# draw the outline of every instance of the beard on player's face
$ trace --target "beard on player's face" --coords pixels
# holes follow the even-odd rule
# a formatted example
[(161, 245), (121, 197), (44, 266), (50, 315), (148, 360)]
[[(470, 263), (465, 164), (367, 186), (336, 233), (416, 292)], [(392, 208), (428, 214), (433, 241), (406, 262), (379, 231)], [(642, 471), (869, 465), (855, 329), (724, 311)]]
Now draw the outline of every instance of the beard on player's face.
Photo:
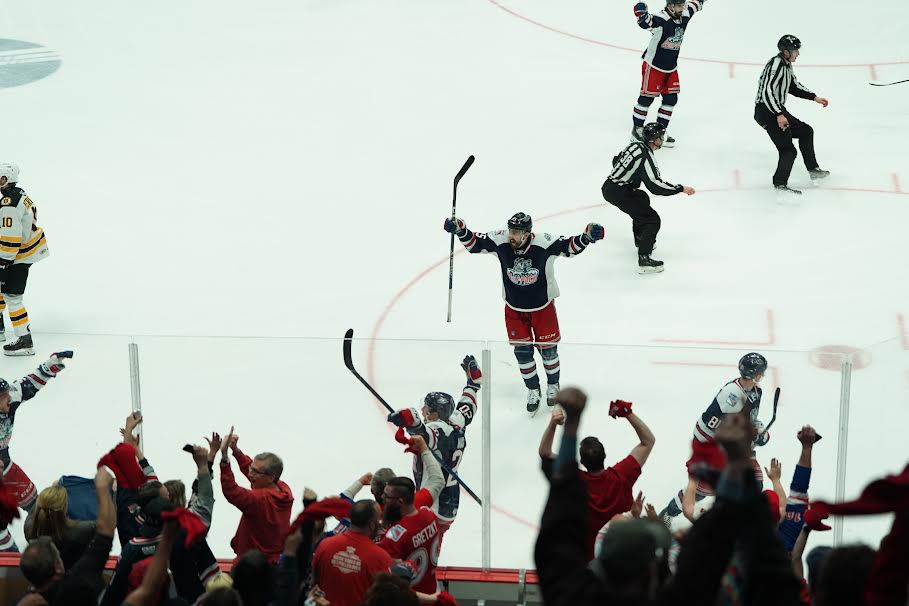
[(509, 229), (508, 235), (508, 239), (509, 243), (514, 250), (519, 249), (524, 245), (525, 241), (529, 235), (528, 233), (520, 230)]
[(399, 521), (402, 517), (402, 507), (400, 503), (386, 503), (383, 513), (383, 520), (388, 524), (393, 524)]

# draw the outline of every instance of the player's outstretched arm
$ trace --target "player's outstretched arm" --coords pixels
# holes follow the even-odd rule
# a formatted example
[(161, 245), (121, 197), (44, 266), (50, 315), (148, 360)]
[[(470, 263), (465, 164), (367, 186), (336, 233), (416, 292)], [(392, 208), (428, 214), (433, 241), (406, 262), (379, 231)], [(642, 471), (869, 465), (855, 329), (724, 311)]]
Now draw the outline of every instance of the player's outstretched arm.
[(468, 229), (465, 222), (459, 218), (452, 219), (449, 217), (445, 219), (443, 226), (445, 231), (456, 235), (463, 246), (471, 253), (496, 253), (496, 243), (492, 240), (484, 233), (475, 233)]
[(73, 358), (73, 351), (63, 351), (54, 353), (32, 373), (20, 380), (20, 384), (22, 389), (22, 401), (26, 401), (35, 396), (37, 392), (45, 386), (49, 380), (56, 377), (65, 367), (64, 361)]
[(643, 29), (649, 29), (653, 27), (653, 17), (649, 12), (647, 4), (643, 2), (637, 2), (632, 9), (637, 20), (638, 25)]

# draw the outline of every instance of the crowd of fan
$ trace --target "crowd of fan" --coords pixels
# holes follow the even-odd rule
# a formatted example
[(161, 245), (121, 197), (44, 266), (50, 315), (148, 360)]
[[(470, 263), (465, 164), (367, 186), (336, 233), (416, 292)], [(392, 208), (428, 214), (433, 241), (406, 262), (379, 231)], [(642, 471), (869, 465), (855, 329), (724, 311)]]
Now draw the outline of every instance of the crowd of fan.
[[(0, 541), (16, 548), (6, 528), (21, 508), (28, 511), (20, 570), (33, 587), (17, 604), (118, 605), (198, 604), (248, 606), (314, 604), (318, 606), (457, 604), (448, 593), (438, 590), (433, 563), (413, 562), (387, 545), (389, 527), (436, 501), (447, 480), (422, 436), (401, 439), (423, 464), (422, 487), (384, 467), (357, 480), (339, 496), (320, 500), (308, 489), (303, 494), (303, 512), (292, 522), (293, 491), (282, 479), (281, 457), (266, 451), (251, 458), (241, 450), (233, 427), (224, 438), (213, 432), (207, 446), (185, 446), (196, 470), (188, 498), (182, 480), (159, 481), (136, 436), (141, 414), (127, 417), (122, 442), (100, 459), (94, 480), (65, 476), (34, 498), (34, 487), (17, 487), (14, 482), (27, 478), (19, 467), (8, 463), (0, 489)], [(688, 468), (691, 480), (680, 498), (691, 528), (674, 533), (633, 488), (657, 440), (627, 401), (610, 402), (610, 417), (626, 419), (640, 440), (627, 457), (606, 468), (604, 445), (594, 436), (578, 441), (578, 426), (588, 398), (579, 389), (562, 389), (538, 450), (550, 490), (534, 552), (545, 605), (754, 604), (779, 605), (906, 605), (909, 588), (909, 470), (871, 483), (856, 501), (836, 504), (809, 503), (807, 494), (817, 433), (807, 425), (796, 435), (802, 447), (788, 497), (782, 484), (782, 465), (775, 459), (766, 471), (774, 489), (762, 492), (752, 457), (755, 429), (746, 413), (725, 416), (710, 444), (695, 443)], [(887, 512), (895, 514), (892, 530), (876, 551), (867, 546), (817, 547), (807, 555), (808, 575), (801, 568), (809, 532), (830, 529), (822, 521), (830, 515), (856, 515)], [(228, 573), (222, 571), (205, 538), (213, 521), (215, 463), (224, 498), (242, 514), (231, 545), (236, 555)], [(26, 379), (43, 384), (63, 368), (59, 353)], [(713, 506), (699, 515), (695, 510), (695, 486), (707, 485), (715, 494)], [(109, 583), (103, 577), (116, 532), (121, 554)], [(10, 387), (0, 394), (0, 416), (16, 413)], [(249, 489), (236, 483), (233, 462), (249, 483)], [(368, 486), (374, 499), (354, 500), (358, 492)], [(557, 454), (552, 445), (560, 425), (563, 433)], [(325, 529), (329, 518), (341, 521), (334, 529)]]

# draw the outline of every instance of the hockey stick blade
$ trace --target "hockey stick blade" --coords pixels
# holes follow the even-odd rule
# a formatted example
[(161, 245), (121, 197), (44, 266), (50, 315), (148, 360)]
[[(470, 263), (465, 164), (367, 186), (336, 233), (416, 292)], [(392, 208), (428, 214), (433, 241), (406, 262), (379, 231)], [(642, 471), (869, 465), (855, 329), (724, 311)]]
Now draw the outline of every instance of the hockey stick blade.
[[(396, 412), (356, 370), (353, 364), (352, 357), (352, 347), (353, 329), (348, 329), (345, 334), (343, 346), (343, 356), (345, 365), (350, 371), (360, 382), (390, 413)], [(482, 501), (470, 487), (459, 477), (457, 473), (444, 463), (439, 454), (430, 449), (430, 451), (444, 471), (460, 485), (478, 504), (482, 506)]]
[(904, 79), (906, 80), (902, 80), (893, 82), (885, 83), (869, 82), (869, 85), (874, 86), (883, 87), (895, 85), (909, 82), (909, 79)]
[(454, 185), (456, 189), (457, 185), (475, 161), (475, 157), (472, 155), (470, 155), (456, 175), (454, 179)]
[(771, 420), (765, 428), (765, 432), (769, 430), (774, 423), (776, 419), (779, 400), (781, 391), (778, 386), (775, 390), (773, 403), (772, 416)]

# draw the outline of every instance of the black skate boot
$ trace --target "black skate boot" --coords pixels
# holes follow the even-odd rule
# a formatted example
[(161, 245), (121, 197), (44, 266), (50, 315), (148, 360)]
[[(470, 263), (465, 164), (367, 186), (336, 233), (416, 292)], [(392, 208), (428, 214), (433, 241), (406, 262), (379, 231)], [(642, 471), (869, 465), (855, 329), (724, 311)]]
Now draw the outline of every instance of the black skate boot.
[(665, 136), (663, 140), (662, 148), (663, 147), (668, 148), (672, 148), (675, 146), (676, 142), (674, 138), (670, 136)]
[(830, 175), (830, 172), (819, 168), (809, 169), (809, 175), (812, 181), (815, 181), (826, 178)]
[(4, 355), (9, 356), (24, 356), (35, 355), (33, 343), (31, 334), (27, 334), (18, 338), (10, 344), (4, 345), (3, 350)]
[(639, 127), (635, 126), (632, 130), (631, 135), (631, 140), (641, 142), (643, 141), (643, 127)]
[(802, 191), (792, 188), (791, 188), (786, 185), (775, 185), (775, 190), (779, 193), (789, 194), (796, 195), (801, 195)]
[(528, 389), (526, 410), (533, 416), (535, 415), (539, 407), (541, 399), (541, 392), (540, 388), (534, 388), (532, 389)]
[(664, 271), (664, 262), (651, 258), (650, 254), (639, 254), (638, 267), (638, 274), (658, 273)]

